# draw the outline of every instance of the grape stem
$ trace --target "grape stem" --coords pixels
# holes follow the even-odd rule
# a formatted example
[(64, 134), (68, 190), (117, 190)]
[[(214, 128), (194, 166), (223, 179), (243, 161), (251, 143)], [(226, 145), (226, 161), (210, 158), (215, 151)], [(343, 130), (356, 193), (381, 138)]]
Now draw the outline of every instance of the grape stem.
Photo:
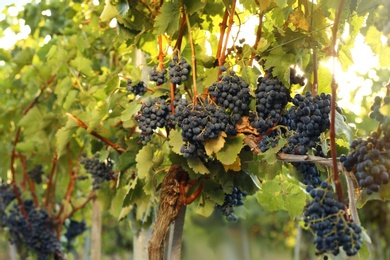
[(313, 50), (313, 77), (312, 92), (313, 96), (316, 96), (318, 92), (318, 68), (317, 63), (318, 61), (316, 47), (314, 47)]
[(31, 196), (32, 196), (35, 207), (39, 207), (39, 203), (37, 197), (35, 189), (35, 185), (34, 183), (28, 175), (27, 170), (27, 161), (25, 156), (20, 155), (19, 157), (20, 159), (23, 170), (23, 175), (25, 180), (26, 180), (30, 190)]
[[(226, 52), (228, 41), (232, 26), (234, 22), (234, 17), (236, 4), (236, 0), (233, 0), (229, 16), (228, 24), (227, 28), (226, 33), (224, 36), (224, 43), (221, 51), (221, 55), (219, 59), (219, 66), (222, 66), (225, 62)], [(220, 71), (219, 69), (219, 73), (221, 73)]]
[(339, 202), (343, 202), (343, 198), (341, 185), (340, 180), (337, 163), (336, 154), (336, 144), (335, 139), (336, 135), (335, 130), (335, 124), (336, 106), (337, 84), (335, 80), (335, 60), (337, 55), (336, 46), (336, 42), (338, 29), (338, 25), (340, 20), (340, 16), (343, 8), (344, 0), (341, 0), (339, 4), (332, 29), (332, 43), (331, 48), (333, 59), (333, 71), (331, 89), (332, 87), (331, 111), (330, 130), (330, 134), (331, 154), (333, 165), (333, 176), (337, 194)]
[[(58, 156), (56, 152), (53, 157), (52, 162), (51, 169), (49, 175), (49, 179), (47, 185), (45, 200), (45, 201), (44, 205), (46, 209), (49, 203), (51, 190), (53, 185), (53, 175), (54, 175), (57, 163)], [(51, 212), (48, 213), (51, 214)]]
[[(227, 25), (228, 11), (226, 7), (224, 14), (222, 22), (219, 24), (220, 28), (220, 35), (218, 45), (217, 47), (216, 58), (218, 61), (218, 66), (219, 64), (219, 60), (221, 56), (222, 47), (224, 38), (225, 31), (227, 27)], [(219, 75), (222, 72), (219, 72), (218, 77)]]
[(359, 218), (355, 201), (355, 191), (354, 186), (355, 188), (354, 182), (358, 182), (353, 174), (354, 173), (348, 172), (342, 168), (342, 171), (346, 178), (347, 187), (349, 203), (349, 208), (350, 214), (354, 223), (361, 225), (360, 219)]
[[(21, 132), (21, 127), (20, 125), (17, 129), (14, 139), (12, 148), (11, 153), (10, 167), (11, 175), (11, 184), (13, 187), (14, 192), (17, 200), (20, 211), (28, 222), (28, 218), (26, 210), (24, 209), (23, 202), (20, 196), (19, 191), (16, 184), (16, 172), (15, 168), (16, 150), (16, 146), (19, 140)], [(56, 74), (53, 74), (45, 83), (43, 87), (40, 89), (40, 93), (35, 98), (27, 107), (23, 112), (23, 116), (25, 116), (39, 101), (39, 99), (42, 95), (45, 89), (48, 88), (51, 83), (52, 83), (56, 76)]]
[(118, 145), (110, 141), (95, 131), (90, 129), (85, 123), (75, 116), (70, 113), (66, 113), (66, 115), (75, 121), (78, 125), (79, 126), (90, 132), (91, 135), (94, 136), (103, 142), (110, 146), (114, 149), (120, 154), (127, 152), (125, 150)]

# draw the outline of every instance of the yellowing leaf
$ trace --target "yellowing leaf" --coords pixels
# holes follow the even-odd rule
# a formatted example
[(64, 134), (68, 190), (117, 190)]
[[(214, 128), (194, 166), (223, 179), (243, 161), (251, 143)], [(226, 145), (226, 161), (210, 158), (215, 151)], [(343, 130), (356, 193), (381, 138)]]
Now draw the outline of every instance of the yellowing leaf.
[(210, 156), (214, 153), (218, 153), (224, 146), (225, 142), (225, 137), (227, 136), (225, 132), (221, 132), (218, 137), (218, 138), (208, 140), (208, 141), (203, 143), (206, 151), (206, 154)]
[(269, 8), (271, 4), (271, 0), (260, 0), (260, 11), (263, 12), (264, 12)]
[(234, 163), (229, 165), (223, 165), (223, 166), (225, 170), (226, 171), (230, 170), (235, 171), (237, 172), (241, 170), (241, 161), (239, 157), (240, 156), (236, 156), (236, 159)]
[(298, 9), (296, 9), (290, 14), (289, 19), (289, 21), (296, 27), (305, 31), (308, 31), (309, 27), (309, 24), (302, 11)]

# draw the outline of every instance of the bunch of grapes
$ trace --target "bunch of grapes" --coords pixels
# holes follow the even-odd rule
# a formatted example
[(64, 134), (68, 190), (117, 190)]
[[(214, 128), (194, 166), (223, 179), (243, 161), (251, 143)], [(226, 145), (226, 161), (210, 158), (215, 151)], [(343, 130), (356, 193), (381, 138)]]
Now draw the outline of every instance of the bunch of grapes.
[(277, 124), (282, 116), (282, 113), (285, 107), (290, 100), (291, 99), (289, 91), (280, 81), (277, 77), (273, 77), (272, 73), (268, 73), (265, 77), (259, 77), (257, 81), (257, 87), (255, 92), (256, 96), (256, 117), (252, 120), (251, 125), (257, 129), (262, 134), (272, 127)]
[(168, 129), (172, 128), (175, 124), (175, 119), (172, 113), (171, 107), (165, 99), (160, 98), (156, 98), (152, 100), (143, 103), (141, 109), (135, 117), (138, 123), (138, 127), (140, 128), (141, 132), (140, 140), (148, 143), (151, 139), (151, 135), (153, 134), (153, 130), (160, 128), (166, 127)]
[(160, 71), (157, 70), (157, 66), (154, 66), (152, 70), (149, 71), (149, 75), (150, 81), (152, 81), (156, 82), (156, 85), (159, 86), (160, 86), (166, 82), (167, 80), (166, 76), (167, 70), (164, 68)]
[(361, 247), (362, 243), (361, 235), (362, 229), (361, 227), (350, 220), (345, 219), (344, 205), (337, 200), (336, 196), (331, 187), (328, 183), (322, 181), (321, 186), (315, 189), (308, 185), (307, 190), (313, 199), (307, 206), (304, 213), (304, 221), (306, 226), (310, 227), (315, 234), (315, 238), (314, 243), (316, 247), (316, 254), (319, 255), (330, 253), (334, 255), (338, 255), (340, 251), (341, 246), (348, 256), (352, 256), (356, 254)]
[(84, 167), (87, 173), (91, 174), (93, 179), (92, 185), (94, 190), (95, 189), (99, 189), (101, 184), (104, 182), (109, 180), (113, 178), (112, 163), (109, 159), (107, 163), (99, 161), (99, 154), (95, 154), (93, 158), (88, 158), (84, 156), (80, 157), (80, 162)]
[(290, 84), (299, 84), (300, 86), (304, 86), (305, 84), (305, 78), (302, 76), (297, 74), (297, 72), (295, 68), (290, 67)]
[(375, 118), (380, 124), (379, 131), (372, 132), (368, 138), (364, 139), (360, 138), (351, 142), (349, 156), (341, 155), (340, 160), (347, 171), (352, 171), (355, 175), (361, 188), (366, 188), (366, 193), (369, 195), (380, 190), (380, 186), (389, 183), (390, 179), (390, 117), (387, 115), (383, 115), (379, 110), (382, 104), (390, 104), (390, 98), (388, 97), (384, 98), (376, 97), (374, 101), (370, 115), (371, 118)]
[(10, 235), (10, 242), (19, 245), (24, 245), (28, 249), (36, 253), (38, 259), (43, 260), (50, 259), (50, 256), (61, 251), (61, 246), (54, 233), (54, 225), (48, 214), (45, 210), (35, 208), (31, 200), (24, 201), (24, 208), (27, 214), (27, 220), (25, 217), (20, 211), (18, 205), (9, 211), (5, 219), (5, 224), (9, 231)]
[(229, 115), (225, 113), (225, 109), (217, 107), (211, 100), (207, 99), (199, 99), (199, 103), (195, 105), (192, 103), (182, 108), (182, 110), (178, 110), (175, 114), (178, 124), (182, 129), (182, 139), (186, 144), (182, 146), (181, 152), (183, 153), (185, 157), (192, 157), (197, 155), (197, 153), (202, 151), (202, 142), (212, 139), (217, 138), (222, 131), (226, 133), (229, 136), (235, 135), (236, 131), (233, 123)]
[[(304, 96), (297, 94), (292, 101), (294, 106), (293, 106), (287, 111), (288, 125), (290, 129), (297, 133), (290, 138), (291, 144), (294, 145), (299, 144), (303, 146), (311, 148), (315, 147), (320, 138), (320, 134), (329, 129), (330, 125), (330, 121), (329, 117), (331, 109), (331, 95), (323, 93), (314, 97), (313, 98), (311, 92), (307, 92)], [(342, 111), (337, 107), (337, 111), (340, 112)]]
[(249, 111), (249, 106), (251, 99), (250, 93), (249, 84), (245, 82), (242, 78), (236, 75), (234, 71), (230, 71), (230, 73), (224, 73), (219, 76), (219, 82), (214, 82), (208, 89), (210, 95), (215, 101), (217, 105), (225, 109), (227, 113), (231, 115), (233, 120), (234, 124), (240, 120), (242, 115), (246, 115)]
[(86, 231), (86, 225), (84, 220), (80, 222), (74, 220), (70, 220), (69, 224), (66, 226), (67, 230), (66, 234), (65, 232), (65, 236), (66, 238), (68, 243), (67, 247), (69, 251), (72, 247), (71, 245), (73, 240), (78, 236), (82, 234), (82, 233)]
[(126, 84), (126, 88), (127, 90), (135, 95), (139, 95), (141, 96), (145, 94), (147, 89), (145, 83), (143, 81), (139, 81), (137, 84), (133, 84), (132, 80), (130, 79), (128, 79)]
[(247, 192), (242, 192), (238, 187), (234, 187), (232, 193), (230, 194), (225, 194), (224, 204), (220, 205), (216, 204), (216, 208), (221, 211), (228, 221), (236, 221), (238, 217), (234, 214), (235, 208), (235, 207), (244, 205), (243, 198), (247, 196)]
[(190, 66), (184, 58), (179, 59), (177, 56), (173, 56), (171, 61), (169, 65), (169, 68), (170, 82), (174, 84), (180, 85), (182, 82), (187, 80), (189, 75), (190, 70)]
[(1, 184), (0, 187), (0, 227), (3, 227), (4, 225), (4, 218), (6, 214), (5, 211), (6, 207), (16, 198), (13, 188), (10, 184)]
[(42, 176), (43, 172), (42, 170), (42, 166), (41, 164), (37, 164), (32, 170), (28, 171), (28, 175), (35, 183), (40, 184), (42, 183)]

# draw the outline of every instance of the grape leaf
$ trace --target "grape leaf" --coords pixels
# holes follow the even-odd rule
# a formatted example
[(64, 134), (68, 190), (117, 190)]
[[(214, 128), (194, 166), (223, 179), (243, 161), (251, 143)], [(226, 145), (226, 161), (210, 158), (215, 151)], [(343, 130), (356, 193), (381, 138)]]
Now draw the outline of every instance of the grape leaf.
[(131, 120), (134, 115), (140, 110), (142, 105), (139, 103), (135, 102), (131, 102), (129, 105), (129, 107), (122, 112), (121, 115), (121, 120), (124, 122)]
[(196, 214), (197, 213), (203, 216), (208, 217), (213, 213), (215, 206), (215, 202), (201, 198), (199, 201), (198, 206), (196, 210)]
[(243, 141), (245, 137), (245, 135), (241, 134), (239, 134), (235, 136), (230, 138), (227, 138), (224, 146), (216, 155), (217, 159), (223, 164), (225, 165), (229, 165), (233, 164), (236, 160), (236, 157), (240, 152), (243, 146)]
[(287, 0), (274, 0), (275, 3), (281, 8), (282, 8), (287, 4)]
[(154, 25), (156, 29), (155, 35), (160, 35), (166, 32), (170, 35), (173, 35), (179, 28), (179, 24), (180, 6), (177, 0), (173, 2), (164, 2), (164, 3), (160, 9), (160, 11), (155, 20)]
[(127, 170), (131, 166), (136, 163), (135, 160), (135, 152), (137, 151), (131, 150), (128, 151), (120, 155), (118, 160), (117, 169), (122, 171)]
[(261, 156), (261, 160), (264, 161), (266, 161), (268, 165), (269, 165), (273, 164), (277, 162), (277, 158), (276, 156), (279, 151), (287, 144), (287, 140), (285, 139), (281, 139), (277, 142), (279, 143), (274, 147), (271, 148), (264, 153), (258, 154)]
[(111, 5), (111, 1), (110, 0), (106, 0), (104, 8), (100, 16), (101, 21), (104, 22), (110, 21), (110, 20), (118, 15), (119, 15), (119, 13), (116, 8), (115, 6)]
[(56, 138), (56, 150), (58, 154), (59, 157), (64, 154), (65, 150), (65, 148), (74, 133), (77, 129), (78, 125), (77, 124), (74, 120), (70, 119), (69, 118), (66, 124), (66, 125), (58, 130), (55, 136)]
[(187, 161), (188, 166), (196, 173), (203, 174), (209, 174), (210, 172), (207, 168), (199, 158), (188, 158)]
[[(337, 136), (345, 136), (349, 144), (350, 143), (351, 143), (353, 139), (353, 133), (352, 129), (345, 121), (343, 115), (336, 111), (335, 126), (335, 131)], [(329, 115), (330, 117), (330, 114)]]
[(235, 171), (237, 172), (241, 170), (241, 161), (239, 156), (236, 156), (236, 158), (235, 162), (229, 165), (225, 165), (225, 163), (223, 166), (226, 172), (230, 170)]
[(206, 154), (210, 156), (214, 153), (218, 153), (224, 146), (225, 142), (225, 137), (227, 136), (225, 132), (220, 132), (218, 138), (211, 139), (203, 143), (204, 147), (206, 151)]
[(14, 62), (18, 65), (20, 66), (27, 65), (31, 64), (34, 56), (34, 50), (31, 48), (27, 48), (19, 52), (14, 56), (13, 61)]
[(362, 208), (368, 201), (372, 200), (376, 200), (389, 201), (390, 199), (390, 183), (383, 185), (380, 186), (380, 191), (378, 192), (374, 192), (373, 194), (369, 195), (366, 194), (365, 190), (363, 190), (361, 195), (359, 199), (357, 201), (357, 208)]
[(268, 210), (271, 211), (285, 210), (292, 218), (296, 218), (302, 211), (306, 203), (306, 196), (304, 191), (298, 185), (293, 183), (286, 180), (280, 175), (275, 178), (275, 179), (263, 182), (261, 189), (257, 194), (257, 200), (259, 204), (260, 204)]
[(180, 133), (178, 130), (174, 129), (172, 129), (169, 133), (169, 145), (171, 146), (171, 150), (175, 153), (177, 154), (181, 154), (181, 152), (180, 151), (183, 144), (182, 138)]
[(91, 69), (92, 67), (92, 61), (84, 57), (83, 57), (81, 53), (78, 53), (77, 57), (74, 59), (70, 61), (70, 65), (85, 75), (89, 77), (93, 76), (94, 74), (93, 70)]
[(153, 149), (151, 145), (147, 144), (139, 151), (136, 157), (138, 177), (141, 179), (145, 179), (149, 175), (153, 165), (152, 163), (153, 159)]

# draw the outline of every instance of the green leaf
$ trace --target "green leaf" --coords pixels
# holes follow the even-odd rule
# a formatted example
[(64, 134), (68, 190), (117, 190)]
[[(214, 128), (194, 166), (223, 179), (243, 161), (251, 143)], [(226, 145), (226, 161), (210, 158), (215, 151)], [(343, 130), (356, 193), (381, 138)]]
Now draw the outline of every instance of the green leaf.
[(150, 144), (149, 143), (143, 147), (138, 153), (136, 157), (137, 166), (136, 167), (138, 172), (138, 176), (140, 179), (144, 179), (148, 177), (151, 171), (153, 164), (152, 165), (154, 151)]
[(138, 177), (136, 177), (132, 182), (128, 189), (128, 190), (124, 198), (122, 203), (122, 207), (126, 207), (130, 205), (134, 202), (133, 197), (134, 195), (137, 191), (137, 185), (138, 187), (138, 192), (142, 193), (142, 184), (141, 186), (138, 180)]
[(172, 151), (177, 154), (181, 154), (181, 152), (180, 151), (183, 144), (182, 137), (180, 133), (177, 129), (172, 129), (169, 134), (169, 140), (168, 142), (171, 147)]
[(179, 5), (178, 1), (173, 1), (175, 2), (164, 2), (157, 17), (156, 17), (154, 25), (156, 29), (156, 35), (160, 35), (166, 32), (169, 35), (173, 35), (179, 28), (180, 5)]
[(70, 65), (80, 72), (89, 77), (93, 76), (94, 74), (93, 70), (92, 69), (92, 61), (84, 57), (83, 57), (81, 53), (79, 53), (76, 58), (70, 61)]
[(241, 134), (239, 134), (235, 136), (230, 138), (227, 138), (224, 146), (216, 155), (217, 158), (222, 164), (229, 165), (233, 164), (236, 160), (237, 155), (238, 155), (243, 147), (243, 141), (245, 137), (245, 135)]
[(362, 208), (368, 201), (373, 200), (389, 201), (390, 199), (390, 183), (383, 185), (380, 186), (380, 191), (378, 192), (374, 192), (373, 194), (369, 195), (366, 194), (365, 189), (363, 190), (361, 195), (358, 201), (357, 202), (357, 208)]
[(130, 106), (122, 112), (121, 115), (121, 120), (124, 122), (126, 122), (132, 119), (134, 115), (139, 112), (142, 106), (140, 103), (136, 102), (132, 102), (128, 105)]
[(17, 53), (15, 57), (13, 58), (13, 62), (20, 66), (27, 65), (31, 64), (33, 59), (34, 54), (34, 50), (31, 48), (27, 48)]
[(106, 0), (104, 8), (100, 16), (101, 21), (103, 22), (112, 21), (110, 20), (115, 17), (120, 14), (119, 13), (116, 8), (115, 6), (111, 5), (111, 1), (110, 0)]
[(215, 202), (208, 200), (204, 199), (200, 199), (198, 205), (197, 210), (196, 208), (196, 213), (197, 213), (203, 216), (208, 217), (212, 214), (215, 208)]
[(66, 124), (66, 125), (58, 130), (55, 136), (56, 138), (56, 149), (59, 157), (64, 154), (66, 145), (67, 145), (70, 140), (75, 132), (78, 128), (78, 127), (77, 123), (73, 120), (69, 118)]
[(306, 203), (306, 196), (305, 192), (301, 189), (299, 185), (290, 182), (285, 178), (280, 175), (275, 178), (275, 179), (268, 181), (263, 182), (261, 189), (257, 194), (257, 199), (258, 203), (270, 211), (274, 211), (283, 210), (287, 211), (289, 215), (293, 218), (295, 218), (301, 214), (304, 207)]
[(335, 131), (337, 136), (344, 134), (347, 139), (348, 143), (351, 143), (354, 138), (353, 132), (351, 127), (345, 122), (343, 115), (336, 111), (335, 126)]
[(275, 164), (277, 162), (277, 158), (276, 156), (279, 151), (287, 144), (287, 140), (283, 138), (279, 140), (277, 145), (276, 146), (271, 148), (264, 153), (259, 154), (262, 161), (264, 161), (269, 165)]
[(203, 174), (209, 174), (210, 172), (207, 168), (199, 158), (188, 158), (187, 161), (188, 166), (196, 173)]
[(277, 5), (281, 8), (282, 8), (287, 4), (287, 0), (274, 0)]
[(127, 170), (131, 166), (136, 163), (135, 158), (136, 151), (132, 150), (127, 151), (127, 152), (120, 155), (118, 160), (117, 169), (121, 171)]

